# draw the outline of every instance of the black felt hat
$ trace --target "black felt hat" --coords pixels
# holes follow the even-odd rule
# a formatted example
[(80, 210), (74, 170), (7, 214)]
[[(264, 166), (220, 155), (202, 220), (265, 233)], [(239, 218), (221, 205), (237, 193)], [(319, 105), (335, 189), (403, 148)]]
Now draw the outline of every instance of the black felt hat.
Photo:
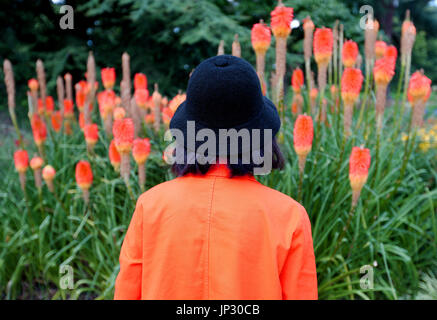
[(186, 96), (186, 101), (180, 105), (171, 120), (169, 129), (180, 129), (186, 136), (187, 128), (187, 121), (195, 121), (195, 131), (205, 128), (211, 129), (216, 132), (220, 129), (259, 129), (271, 129), (274, 137), (280, 128), (280, 119), (275, 105), (262, 94), (259, 79), (253, 67), (246, 60), (230, 55), (218, 55), (205, 60), (196, 67), (189, 80)]

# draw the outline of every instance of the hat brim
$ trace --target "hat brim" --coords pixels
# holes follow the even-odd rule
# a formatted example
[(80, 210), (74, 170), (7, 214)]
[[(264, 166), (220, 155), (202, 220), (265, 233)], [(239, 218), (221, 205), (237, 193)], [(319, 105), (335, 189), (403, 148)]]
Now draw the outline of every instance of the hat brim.
[(243, 129), (248, 129), (249, 131), (253, 129), (260, 129), (261, 131), (271, 129), (273, 138), (278, 133), (281, 124), (278, 112), (273, 102), (263, 95), (264, 106), (255, 117), (244, 123), (236, 125), (230, 128), (217, 128), (209, 126), (187, 112), (187, 101), (184, 101), (177, 109), (170, 122), (170, 129), (177, 129), (183, 132), (185, 139), (187, 136), (187, 121), (195, 121), (195, 130), (196, 132), (202, 129), (212, 129), (217, 135), (220, 129), (234, 129), (238, 130)]

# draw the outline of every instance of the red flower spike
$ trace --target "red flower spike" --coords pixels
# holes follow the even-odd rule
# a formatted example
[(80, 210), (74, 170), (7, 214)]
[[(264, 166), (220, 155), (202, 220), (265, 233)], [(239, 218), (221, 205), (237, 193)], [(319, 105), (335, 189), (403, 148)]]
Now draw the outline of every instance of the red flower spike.
[(129, 153), (132, 147), (133, 142), (134, 138), (134, 121), (130, 118), (120, 119), (115, 121), (113, 125), (113, 133), (116, 147), (119, 153)]
[(75, 176), (77, 185), (83, 190), (87, 190), (91, 187), (93, 180), (93, 175), (91, 167), (88, 161), (82, 160), (77, 163), (75, 170)]
[(151, 149), (150, 140), (147, 138), (143, 139), (135, 139), (133, 143), (132, 153), (133, 157), (137, 164), (141, 165), (141, 164), (145, 163), (150, 153)]
[(15, 167), (17, 171), (18, 172), (22, 173), (26, 172), (27, 169), (29, 165), (29, 159), (28, 154), (26, 150), (20, 150), (22, 149), (15, 151), (14, 156), (14, 161)]

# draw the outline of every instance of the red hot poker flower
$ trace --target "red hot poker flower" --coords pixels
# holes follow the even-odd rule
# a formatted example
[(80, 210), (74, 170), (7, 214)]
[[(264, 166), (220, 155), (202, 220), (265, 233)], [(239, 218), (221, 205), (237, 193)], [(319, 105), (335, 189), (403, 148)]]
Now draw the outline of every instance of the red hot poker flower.
[(46, 126), (45, 124), (37, 114), (34, 114), (31, 121), (31, 125), (34, 139), (36, 145), (38, 146), (42, 145), (45, 141), (47, 136), (47, 131)]
[(93, 146), (97, 143), (98, 139), (98, 128), (97, 124), (87, 124), (89, 125), (85, 125), (83, 130), (85, 138), (87, 145), (92, 147)]
[(32, 169), (33, 170), (37, 170), (41, 168), (44, 163), (43, 159), (40, 157), (36, 156), (32, 158), (30, 162), (30, 166)]
[(296, 120), (293, 131), (293, 138), (294, 146), (296, 153), (300, 156), (305, 156), (311, 151), (313, 138), (313, 122), (311, 116), (305, 115), (299, 115)]
[(383, 41), (376, 41), (375, 44), (375, 55), (376, 59), (378, 59), (382, 58), (385, 54), (387, 48), (387, 44)]
[(299, 93), (301, 90), (302, 85), (303, 87), (304, 81), (304, 76), (303, 71), (299, 68), (297, 68), (293, 71), (291, 83), (293, 88), (293, 90), (295, 93)]
[(103, 68), (101, 71), (101, 76), (103, 85), (105, 89), (112, 89), (115, 83), (116, 77), (115, 68)]
[(398, 52), (397, 51), (396, 47), (392, 45), (388, 46), (387, 45), (385, 52), (384, 51), (384, 56), (387, 58), (392, 59), (392, 60), (395, 65), (396, 61)]
[(174, 112), (176, 111), (180, 104), (186, 100), (186, 94), (179, 93), (169, 102), (168, 107)]
[(136, 89), (134, 93), (134, 95), (135, 101), (138, 106), (143, 109), (147, 109), (149, 96), (149, 91), (146, 89)]
[(119, 153), (129, 153), (132, 147), (133, 142), (134, 138), (134, 121), (130, 118), (123, 118), (125, 119), (115, 120), (113, 127), (113, 133), (116, 147)]
[(83, 129), (85, 125), (84, 113), (82, 112), (80, 112), (79, 115), (79, 125), (80, 129), (84, 130)]
[(420, 71), (416, 71), (411, 77), (410, 79), (407, 93), (409, 102), (414, 106), (421, 101), (425, 102), (429, 99), (431, 92), (431, 80), (427, 77)]
[(291, 23), (293, 19), (293, 8), (286, 7), (280, 2), (278, 6), (271, 12), (271, 25), (272, 31), (275, 37), (286, 37), (290, 34), (291, 30)]
[(146, 161), (150, 153), (151, 148), (150, 141), (148, 138), (143, 139), (139, 139), (139, 138), (134, 140), (133, 145), (132, 152), (134, 159), (135, 160), (137, 164), (144, 164)]
[(46, 115), (50, 115), (49, 116), (53, 113), (54, 109), (54, 100), (52, 96), (47, 96), (46, 99), (46, 107), (45, 111)]
[(83, 190), (87, 190), (91, 187), (93, 180), (93, 175), (91, 167), (88, 161), (82, 160), (77, 163), (75, 171), (75, 176), (77, 185)]
[(163, 122), (165, 125), (169, 125), (170, 122), (174, 114), (174, 113), (171, 108), (167, 107), (164, 107), (162, 111), (162, 118)]
[(134, 90), (143, 89), (147, 90), (147, 78), (145, 74), (141, 73), (136, 73), (134, 77)]
[(318, 64), (328, 64), (331, 58), (333, 50), (333, 34), (331, 28), (317, 28), (314, 34), (314, 39), (313, 46), (315, 59)]
[(253, 25), (251, 32), (251, 40), (252, 46), (255, 52), (258, 53), (265, 53), (268, 49), (270, 45), (271, 41), (271, 35), (270, 28), (263, 23), (257, 23)]
[(55, 132), (59, 132), (62, 126), (62, 116), (60, 111), (55, 111), (51, 116), (51, 120), (52, 128), (53, 128)]
[(371, 161), (370, 150), (366, 148), (354, 147), (353, 146), (352, 151), (350, 158), (349, 167), (349, 177), (352, 189), (355, 191), (361, 190), (367, 179), (368, 173), (370, 166)]
[(26, 150), (16, 150), (14, 154), (14, 161), (15, 167), (17, 171), (18, 172), (22, 173), (26, 172), (27, 169), (29, 165), (29, 159), (28, 154)]
[(64, 117), (68, 119), (72, 119), (74, 116), (74, 105), (72, 100), (66, 99), (64, 101)]
[(346, 68), (343, 73), (341, 81), (341, 92), (342, 98), (346, 106), (347, 105), (353, 105), (356, 101), (360, 93), (362, 85), (363, 80), (363, 76), (361, 70), (356, 68)]
[(48, 181), (52, 181), (54, 179), (56, 172), (54, 168), (50, 165), (47, 165), (43, 168), (42, 173), (43, 178), (46, 182)]
[(359, 52), (357, 43), (351, 40), (349, 40), (344, 43), (342, 51), (342, 57), (343, 63), (346, 68), (351, 68), (355, 65), (358, 55)]
[(378, 85), (386, 86), (392, 79), (395, 73), (395, 62), (392, 58), (384, 56), (383, 58), (376, 60), (373, 71), (374, 71), (374, 75), (375, 83)]
[(37, 80), (33, 78), (29, 80), (28, 81), (28, 86), (31, 92), (36, 92), (38, 89), (39, 88), (39, 84)]
[(121, 157), (117, 150), (116, 145), (115, 147), (115, 142), (116, 141), (112, 140), (109, 147), (109, 157), (111, 164), (117, 172), (119, 169), (121, 161)]
[(125, 117), (125, 113), (126, 113), (124, 108), (122, 107), (116, 107), (113, 112), (113, 116), (114, 120), (124, 119), (123, 118)]
[(101, 117), (105, 120), (108, 116), (111, 116), (115, 105), (115, 92), (110, 89), (108, 89), (99, 93), (98, 92), (97, 98)]

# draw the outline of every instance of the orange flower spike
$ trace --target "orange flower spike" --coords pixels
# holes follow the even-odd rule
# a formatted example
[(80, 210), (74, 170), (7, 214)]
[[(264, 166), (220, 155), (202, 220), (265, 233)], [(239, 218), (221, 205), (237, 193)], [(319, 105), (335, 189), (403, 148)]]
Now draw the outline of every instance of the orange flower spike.
[(120, 119), (115, 121), (113, 127), (113, 133), (115, 142), (118, 152), (122, 154), (125, 153), (129, 153), (132, 147), (133, 142), (134, 138), (134, 124), (132, 118), (126, 118)]
[(98, 128), (97, 124), (87, 124), (89, 125), (85, 125), (83, 130), (87, 146), (92, 149), (97, 142), (98, 140)]
[(29, 159), (28, 154), (26, 150), (16, 150), (14, 154), (14, 161), (15, 167), (18, 173), (19, 173), (19, 177), (21, 188), (24, 192), (25, 189), (26, 181), (26, 176), (25, 174), (29, 165)]
[(255, 52), (258, 53), (264, 54), (268, 49), (270, 45), (271, 41), (271, 33), (270, 28), (263, 23), (258, 23), (254, 24), (251, 30), (251, 40), (252, 46)]
[(47, 185), (48, 189), (52, 192), (54, 192), (53, 180), (55, 176), (56, 172), (54, 168), (50, 165), (46, 165), (43, 169), (42, 172), (42, 176)]
[(144, 120), (146, 124), (153, 124), (154, 122), (154, 117), (153, 113), (150, 113), (146, 115)]
[(376, 41), (375, 44), (375, 53), (376, 59), (378, 59), (382, 58), (385, 54), (387, 48), (387, 44), (383, 41)]
[(391, 59), (393, 64), (397, 63), (396, 62), (397, 57), (398, 53), (396, 47), (392, 45), (388, 46), (387, 46), (385, 51), (384, 53), (384, 57)]
[(85, 80), (82, 80), (75, 85), (76, 93), (76, 104), (80, 112), (81, 111), (82, 113), (85, 103), (86, 97), (89, 91), (88, 84)]
[(313, 47), (315, 59), (318, 65), (328, 65), (332, 55), (333, 49), (333, 34), (331, 28), (317, 28), (314, 34), (314, 38)]
[(85, 125), (84, 113), (82, 112), (80, 112), (79, 115), (79, 126), (82, 131)]
[(311, 116), (305, 115), (299, 115), (296, 120), (293, 131), (293, 136), (294, 148), (298, 156), (299, 160), (299, 169), (302, 174), (305, 164), (306, 157), (311, 150), (312, 146), (314, 132), (313, 127), (313, 122)]
[(163, 123), (167, 126), (168, 126), (173, 116), (174, 112), (169, 107), (165, 107), (162, 111), (162, 117)]
[(352, 201), (352, 205), (355, 206), (358, 200), (361, 190), (365, 183), (367, 179), (370, 166), (371, 162), (370, 150), (366, 148), (357, 147), (353, 147), (350, 157), (349, 164), (349, 178), (351, 186), (353, 193)]
[(115, 83), (116, 77), (115, 68), (110, 68), (109, 67), (101, 69), (101, 76), (103, 85), (105, 89), (112, 89)]
[(121, 157), (115, 145), (115, 142), (116, 141), (112, 140), (109, 146), (109, 157), (111, 164), (114, 168), (114, 170), (118, 172), (120, 167), (121, 159)]
[(147, 109), (148, 104), (149, 92), (147, 89), (136, 89), (134, 93), (134, 95), (135, 101), (138, 106), (143, 109)]
[(296, 120), (295, 125), (293, 131), (293, 137), (294, 147), (297, 154), (305, 156), (311, 151), (313, 138), (313, 122), (311, 117), (307, 115), (299, 115)]
[(351, 40), (349, 40), (344, 43), (342, 51), (342, 57), (343, 63), (346, 68), (351, 68), (355, 65), (358, 55), (359, 52), (357, 43)]
[(139, 89), (142, 89), (147, 90), (147, 84), (148, 84), (146, 75), (142, 73), (136, 73), (134, 77), (134, 87), (135, 91)]
[(407, 94), (408, 92), (408, 99), (410, 103), (414, 106), (419, 102), (425, 102), (429, 99), (431, 92), (431, 85), (432, 81), (422, 73), (420, 71), (416, 71), (411, 77), (410, 79)]
[(41, 98), (38, 98), (37, 103), (37, 111), (38, 115), (43, 116), (45, 112), (44, 106), (43, 102)]
[(25, 173), (29, 165), (29, 159), (28, 154), (26, 150), (16, 150), (14, 154), (14, 162), (17, 172), (21, 173)]
[(93, 180), (93, 175), (91, 167), (88, 161), (82, 160), (77, 163), (75, 172), (75, 176), (77, 184), (82, 190), (90, 188), (92, 184)]
[(48, 181), (52, 181), (54, 179), (56, 172), (54, 168), (50, 165), (47, 165), (43, 168), (42, 173), (43, 178), (46, 182)]
[(314, 31), (315, 27), (314, 23), (313, 22), (310, 17), (308, 17), (303, 19), (303, 29), (306, 30)]
[(395, 63), (392, 58), (391, 58), (384, 56), (383, 58), (376, 60), (373, 71), (374, 71), (374, 75), (375, 83), (378, 85), (387, 86), (388, 84), (392, 79), (395, 73)]
[(116, 107), (113, 112), (113, 116), (114, 120), (119, 120), (124, 118), (126, 113), (124, 108), (120, 107)]
[(82, 160), (77, 163), (75, 170), (75, 174), (76, 182), (79, 188), (82, 190), (85, 203), (88, 203), (89, 199), (89, 190), (92, 184), (93, 180), (93, 173), (90, 165), (88, 161)]
[(299, 161), (299, 170), (302, 174), (305, 167), (305, 160), (312, 147), (314, 134), (313, 121), (312, 117), (302, 114), (298, 116), (294, 124), (293, 133), (293, 137), (294, 149), (298, 155)]
[(52, 128), (53, 128), (55, 132), (59, 132), (62, 126), (62, 116), (61, 111), (55, 111), (51, 116), (51, 120)]
[(132, 153), (134, 158), (138, 166), (138, 180), (142, 191), (144, 191), (144, 186), (146, 181), (146, 177), (145, 162), (146, 162), (151, 150), (150, 140), (147, 138), (143, 139), (135, 139), (133, 145)]
[(110, 89), (108, 89), (99, 93), (98, 92), (97, 98), (100, 114), (103, 120), (107, 119), (107, 117), (111, 115), (113, 111), (115, 104), (115, 92)]
[(301, 87), (303, 86), (304, 82), (304, 76), (303, 71), (299, 68), (297, 68), (293, 71), (291, 83), (293, 88), (293, 91), (296, 93), (300, 93), (301, 91)]
[(168, 107), (174, 112), (176, 111), (180, 104), (186, 100), (186, 94), (178, 93), (169, 103)]
[(34, 114), (31, 121), (31, 125), (34, 139), (35, 143), (37, 146), (41, 146), (45, 141), (47, 136), (47, 131), (46, 126), (45, 124), (37, 114)]
[(82, 112), (85, 104), (86, 94), (85, 95), (83, 91), (76, 91), (76, 104), (78, 108), (79, 111)]
[(45, 114), (49, 116), (53, 113), (54, 109), (54, 104), (55, 106), (54, 100), (52, 96), (47, 96), (46, 99), (46, 105)]
[(341, 81), (341, 95), (345, 105), (353, 105), (358, 98), (362, 87), (363, 77), (362, 73), (360, 69), (352, 68), (346, 68), (343, 73)]
[(140, 164), (144, 164), (149, 156), (151, 149), (150, 139), (146, 138), (143, 139), (138, 138), (134, 140), (133, 144), (132, 153), (133, 157), (137, 164), (142, 165)]
[(271, 28), (273, 33), (275, 37), (281, 37), (285, 38), (290, 34), (291, 30), (291, 23), (293, 19), (293, 8), (283, 6), (281, 0), (278, 5), (271, 13)]
[(74, 118), (74, 106), (73, 101), (68, 99), (64, 99), (64, 116), (65, 118), (70, 119)]
[(44, 163), (43, 159), (41, 157), (35, 156), (37, 157), (33, 157), (30, 162), (30, 166), (34, 172), (34, 175), (35, 185), (39, 191), (41, 189), (42, 185), (41, 168)]
[(39, 84), (37, 80), (33, 78), (29, 80), (28, 81), (28, 86), (31, 92), (37, 92), (38, 88), (39, 88)]

